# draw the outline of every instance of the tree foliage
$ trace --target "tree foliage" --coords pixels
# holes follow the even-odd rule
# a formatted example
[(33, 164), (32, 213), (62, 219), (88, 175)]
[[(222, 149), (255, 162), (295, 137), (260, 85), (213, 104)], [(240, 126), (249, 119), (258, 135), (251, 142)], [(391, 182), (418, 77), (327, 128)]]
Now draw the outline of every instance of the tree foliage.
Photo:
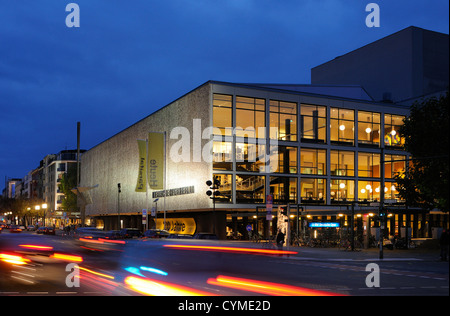
[(68, 164), (68, 168), (67, 172), (63, 175), (59, 185), (59, 188), (62, 193), (64, 193), (64, 198), (61, 205), (62, 210), (69, 212), (77, 212), (77, 196), (71, 190), (77, 186), (76, 166), (72, 164)]
[(416, 103), (412, 106), (410, 114), (405, 120), (400, 132), (405, 139), (404, 149), (411, 154), (413, 159), (406, 172), (396, 178), (400, 195), (407, 201), (408, 205), (415, 206), (419, 206), (428, 209), (432, 209), (436, 208), (448, 212), (449, 208), (448, 200), (449, 194), (449, 108), (448, 90), (445, 95), (438, 98), (434, 97), (420, 103)]

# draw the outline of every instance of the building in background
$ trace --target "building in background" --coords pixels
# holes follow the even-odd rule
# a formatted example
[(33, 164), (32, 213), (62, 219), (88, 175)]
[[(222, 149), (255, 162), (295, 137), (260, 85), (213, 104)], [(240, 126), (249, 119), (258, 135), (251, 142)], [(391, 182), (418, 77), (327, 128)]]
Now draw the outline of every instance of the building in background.
[[(434, 215), (421, 210), (407, 209), (398, 197), (394, 176), (405, 169), (410, 155), (402, 150), (403, 141), (397, 133), (409, 111), (410, 101), (448, 88), (448, 35), (411, 27), (312, 69), (312, 84), (245, 84), (209, 81), (145, 118), (94, 147), (83, 155), (81, 169), (82, 208), (90, 224), (109, 229), (136, 227), (144, 229), (143, 212), (157, 211), (148, 225), (163, 228), (179, 233), (180, 227), (189, 227), (189, 231), (216, 233), (221, 238), (231, 235), (247, 236), (247, 228), (266, 236), (273, 235), (277, 229), (276, 216), (272, 221), (266, 212), (273, 207), (273, 215), (280, 217), (278, 207), (290, 205), (292, 229), (306, 231), (309, 222), (333, 222), (343, 229), (352, 223), (351, 210), (355, 211), (358, 231), (378, 224), (371, 215), (378, 213), (381, 194), (391, 204), (388, 228), (390, 234), (401, 234), (402, 227), (411, 227), (413, 237), (429, 237), (434, 226), (448, 226), (448, 215)], [(137, 140), (146, 141), (150, 132), (163, 133), (165, 151), (164, 188), (135, 191), (138, 179), (142, 185), (142, 157)], [(205, 181), (218, 179), (217, 195), (214, 201), (206, 193), (210, 188)], [(156, 148), (148, 144), (149, 153)], [(152, 181), (152, 173), (147, 180)]]
[(311, 83), (323, 85), (337, 84), (342, 85), (361, 85), (375, 101), (410, 104), (417, 99), (445, 91), (449, 85), (449, 35), (411, 26), (400, 31), (313, 68), (311, 72)]

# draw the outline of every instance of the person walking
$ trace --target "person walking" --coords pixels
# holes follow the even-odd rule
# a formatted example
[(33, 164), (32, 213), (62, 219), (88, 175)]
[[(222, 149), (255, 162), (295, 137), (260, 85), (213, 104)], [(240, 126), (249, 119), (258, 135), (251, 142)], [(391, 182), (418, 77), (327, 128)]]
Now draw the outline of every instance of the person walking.
[(278, 245), (278, 250), (282, 250), (283, 248), (284, 241), (285, 235), (281, 230), (278, 230), (278, 233), (276, 239), (277, 247)]
[(441, 250), (441, 261), (447, 261), (449, 248), (449, 235), (448, 230), (444, 229), (441, 234), (439, 241), (440, 246)]

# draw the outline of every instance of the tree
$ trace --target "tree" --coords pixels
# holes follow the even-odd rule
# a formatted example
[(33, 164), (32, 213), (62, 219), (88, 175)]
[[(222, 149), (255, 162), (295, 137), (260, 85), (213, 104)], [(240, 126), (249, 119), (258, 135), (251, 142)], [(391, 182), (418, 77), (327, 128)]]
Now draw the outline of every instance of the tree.
[(66, 173), (62, 177), (59, 185), (59, 189), (64, 193), (64, 198), (62, 201), (61, 207), (64, 211), (69, 212), (77, 212), (77, 196), (71, 190), (77, 186), (76, 166), (73, 164), (68, 164), (68, 169)]
[(407, 201), (408, 205), (422, 207), (426, 209), (431, 209), (436, 208), (448, 212), (449, 208), (448, 200), (449, 194), (449, 106), (448, 91), (438, 98), (434, 97), (413, 105), (409, 116), (405, 119), (404, 124), (400, 130), (400, 133), (405, 139), (404, 149), (412, 155), (412, 160), (405, 173), (398, 175), (396, 179), (400, 196)]

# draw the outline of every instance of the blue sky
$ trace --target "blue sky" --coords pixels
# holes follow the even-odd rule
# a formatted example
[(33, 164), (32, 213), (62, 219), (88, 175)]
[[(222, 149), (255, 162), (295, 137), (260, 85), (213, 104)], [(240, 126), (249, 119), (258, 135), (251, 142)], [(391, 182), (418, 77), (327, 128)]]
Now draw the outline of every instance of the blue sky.
[[(45, 155), (76, 147), (76, 122), (81, 121), (81, 148), (89, 149), (208, 80), (215, 80), (235, 82), (310, 83), (310, 69), (331, 59), (412, 25), (443, 33), (449, 34), (449, 5), (447, 0), (408, 1), (400, 0), (373, 1), (351, 0), (110, 0), (1, 0), (0, 8), (0, 191), (4, 188), (4, 177), (22, 178), (29, 171), (37, 167)], [(80, 6), (80, 28), (68, 28), (65, 23), (66, 15), (65, 7), (72, 1)], [(380, 28), (366, 28), (366, 5), (372, 1), (380, 6)]]

